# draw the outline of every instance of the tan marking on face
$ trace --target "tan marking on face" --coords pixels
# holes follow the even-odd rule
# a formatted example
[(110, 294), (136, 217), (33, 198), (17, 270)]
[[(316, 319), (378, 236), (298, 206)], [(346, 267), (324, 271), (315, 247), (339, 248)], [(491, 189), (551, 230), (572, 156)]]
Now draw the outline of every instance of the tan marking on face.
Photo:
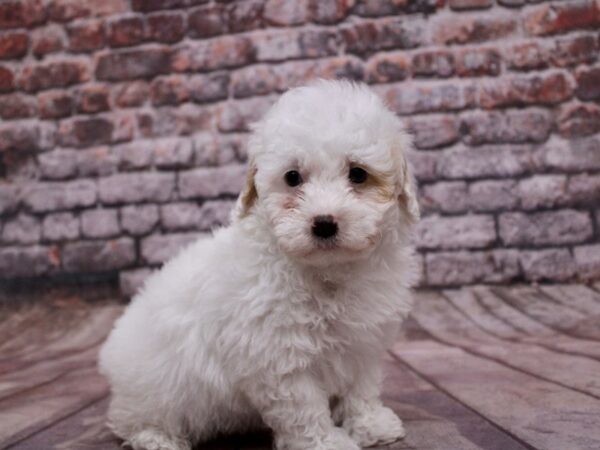
[(382, 172), (379, 172), (367, 167), (359, 166), (364, 168), (368, 173), (366, 181), (361, 184), (355, 185), (355, 189), (360, 192), (370, 193), (374, 193), (374, 200), (381, 203), (386, 203), (394, 200), (394, 190), (393, 175)]
[(256, 168), (251, 167), (248, 172), (248, 173), (244, 190), (243, 190), (241, 199), (243, 208), (242, 213), (242, 217), (246, 215), (257, 200), (258, 196), (254, 180), (256, 172)]
[(297, 201), (295, 198), (291, 197), (287, 197), (284, 201), (282, 205), (283, 208), (286, 209), (295, 209), (298, 205)]

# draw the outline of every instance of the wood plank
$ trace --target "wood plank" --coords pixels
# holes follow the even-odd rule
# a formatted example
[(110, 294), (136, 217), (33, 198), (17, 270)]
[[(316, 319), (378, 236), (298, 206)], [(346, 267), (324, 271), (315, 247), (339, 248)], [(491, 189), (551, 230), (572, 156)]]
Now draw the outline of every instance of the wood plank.
[(532, 447), (548, 449), (585, 449), (600, 448), (600, 402), (588, 396), (509, 368), (499, 363), (472, 355), (459, 348), (432, 341), (413, 341), (406, 343), (398, 343), (394, 348), (394, 353), (412, 368), (436, 386)]
[(533, 319), (503, 300), (488, 286), (475, 286), (464, 289), (477, 295), (477, 299), (489, 314), (497, 317), (507, 324), (512, 325), (522, 337), (518, 339), (525, 342), (529, 342), (559, 351), (600, 360), (600, 346), (597, 341), (572, 336), (551, 328)]
[[(446, 394), (437, 389), (431, 384), (408, 369), (406, 365), (393, 357), (386, 360), (383, 394), (384, 403), (395, 411), (404, 422), (408, 436), (401, 442), (408, 447), (420, 450), (463, 450), (476, 449), (499, 450), (522, 450), (528, 448)], [(390, 447), (381, 447), (382, 450)]]
[(596, 317), (600, 321), (600, 294), (589, 288), (583, 285), (541, 285), (536, 288), (547, 296), (567, 307), (573, 308), (585, 315), (590, 315)]
[[(421, 326), (437, 340), (450, 345), (459, 347), (464, 350), (482, 357), (489, 358), (515, 369), (520, 370), (544, 379), (595, 397), (600, 401), (600, 362), (587, 358), (555, 352), (533, 344), (523, 342), (504, 340), (483, 331), (476, 322), (471, 320), (443, 296), (436, 292), (420, 294), (412, 315)], [(463, 297), (455, 296), (455, 300), (458, 304)]]
[[(51, 310), (46, 321), (55, 323), (51, 328), (40, 329), (35, 335), (26, 332), (12, 339), (13, 344), (21, 349), (17, 352), (0, 352), (0, 374), (13, 372), (35, 364), (81, 352), (97, 346), (105, 339), (115, 320), (122, 312), (122, 305), (105, 305), (101, 307), (88, 307), (85, 312), (81, 311), (72, 314), (58, 310)], [(45, 339), (43, 333), (48, 333)]]
[(0, 402), (0, 447), (9, 445), (49, 426), (100, 399), (108, 395), (108, 384), (97, 372), (97, 368), (93, 367), (73, 370), (50, 384), (45, 384), (29, 391), (24, 395), (10, 397)]
[(572, 336), (592, 340), (600, 340), (600, 329), (597, 325), (595, 317), (590, 317), (572, 308), (553, 301), (548, 297), (534, 287), (524, 286), (511, 288), (501, 287), (494, 287), (490, 289), (505, 301), (537, 321), (551, 328)]

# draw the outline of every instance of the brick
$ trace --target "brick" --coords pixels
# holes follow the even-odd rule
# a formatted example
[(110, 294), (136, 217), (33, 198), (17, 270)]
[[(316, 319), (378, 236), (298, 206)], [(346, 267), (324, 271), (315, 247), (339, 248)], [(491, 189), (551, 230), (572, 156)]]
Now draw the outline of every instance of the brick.
[(157, 205), (130, 205), (122, 208), (120, 212), (121, 216), (121, 227), (128, 233), (135, 236), (144, 235), (152, 231), (159, 221), (159, 211)]
[(58, 249), (54, 247), (36, 246), (20, 247), (6, 247), (0, 248), (0, 278), (10, 278), (23, 277), (27, 278), (44, 275), (54, 272), (59, 264), (57, 256)]
[(197, 228), (201, 230), (211, 230), (218, 227), (228, 225), (231, 212), (236, 202), (227, 200), (211, 200), (203, 203), (200, 209), (200, 216)]
[(558, 130), (560, 134), (566, 137), (587, 136), (600, 132), (600, 107), (592, 103), (570, 103), (561, 106), (556, 120), (558, 124)]
[(385, 53), (376, 55), (371, 58), (366, 67), (367, 77), (368, 83), (385, 83), (404, 80), (406, 78), (410, 75), (410, 62), (404, 53), (397, 52), (395, 53)]
[(59, 61), (39, 64), (27, 65), (22, 69), (19, 84), (25, 91), (34, 92), (55, 87), (64, 87), (88, 81), (90, 77), (88, 64), (82, 60), (70, 60), (66, 61)]
[(442, 50), (422, 50), (413, 54), (411, 62), (412, 72), (415, 77), (440, 77), (445, 78), (451, 76), (454, 72), (454, 66), (455, 64), (454, 55), (448, 51)]
[(198, 239), (202, 235), (198, 233), (177, 233), (179, 234), (156, 235), (149, 236), (143, 239), (141, 243), (141, 254), (145, 262), (151, 264), (161, 264), (173, 257), (183, 249)]
[(99, 196), (101, 201), (106, 204), (129, 203), (136, 203), (146, 201), (162, 202), (170, 200), (174, 196), (175, 181), (175, 177), (173, 173), (133, 173), (131, 174), (116, 174), (99, 180)]
[(73, 107), (73, 100), (70, 94), (64, 91), (46, 91), (38, 94), (38, 108), (40, 117), (46, 119), (56, 119), (65, 117), (71, 115)]
[(411, 164), (414, 176), (420, 181), (430, 181), (437, 180), (438, 176), (438, 167), (442, 159), (440, 154), (437, 152), (431, 152), (415, 151), (407, 155), (407, 158)]
[(579, 246), (574, 248), (574, 256), (576, 267), (576, 272), (579, 279), (586, 280), (598, 280), (600, 277), (600, 244), (590, 244), (592, 245)]
[(68, 49), (73, 52), (85, 52), (98, 49), (104, 46), (105, 35), (104, 34), (104, 25), (102, 21), (94, 20), (81, 22), (70, 25), (66, 27), (69, 43)]
[(141, 17), (123, 17), (112, 21), (108, 26), (107, 40), (109, 45), (112, 47), (122, 47), (135, 45), (141, 43), (144, 39), (144, 24)]
[(487, 143), (511, 143), (542, 142), (546, 140), (552, 127), (552, 115), (546, 110), (530, 108), (522, 110), (510, 110), (503, 113), (495, 112), (485, 112), (479, 111), (466, 113), (461, 118), (460, 130), (465, 136), (465, 142), (472, 146)]
[(396, 1), (382, 0), (356, 0), (353, 10), (353, 13), (359, 16), (372, 17), (395, 15), (404, 10), (408, 2), (403, 0)]
[(521, 208), (527, 210), (531, 210), (554, 207), (565, 203), (567, 199), (567, 180), (565, 175), (535, 175), (529, 178), (519, 180), (517, 189), (520, 200)]
[(194, 136), (193, 140), (194, 156), (196, 166), (216, 166), (229, 164), (236, 161), (237, 156), (240, 151), (241, 143), (235, 136), (227, 135), (228, 136), (218, 135), (211, 133), (201, 133)]
[(279, 26), (298, 25), (302, 24), (310, 20), (311, 16), (311, 4), (310, 0), (300, 0), (292, 2), (284, 0), (269, 0), (265, 3), (264, 10), (264, 19), (270, 24)]
[(5, 59), (17, 59), (22, 57), (27, 53), (29, 41), (27, 33), (21, 32), (7, 32), (0, 34), (0, 60)]
[(117, 112), (110, 116), (113, 120), (114, 125), (114, 129), (111, 142), (115, 143), (129, 141), (133, 139), (137, 122), (136, 114), (132, 112)]
[(95, 17), (108, 16), (129, 11), (129, 2), (125, 0), (87, 1), (82, 3), (80, 0), (51, 0), (48, 8), (50, 17), (55, 21), (66, 22), (79, 17)]
[(81, 224), (82, 236), (90, 238), (104, 238), (118, 236), (120, 230), (118, 217), (116, 209), (92, 209), (90, 210), (86, 210), (81, 213)]
[(549, 57), (553, 65), (562, 67), (567, 66), (573, 66), (578, 64), (593, 63), (596, 59), (598, 48), (598, 44), (595, 36), (591, 35), (582, 35), (584, 36), (567, 37), (555, 40), (553, 50), (549, 53)]
[(150, 89), (147, 82), (143, 81), (131, 81), (133, 82), (128, 82), (118, 85), (113, 88), (113, 93), (114, 103), (118, 106), (123, 108), (141, 106), (148, 98), (150, 94)]
[(167, 169), (189, 167), (192, 162), (193, 155), (192, 141), (187, 139), (168, 138), (170, 139), (162, 139), (156, 142), (154, 148), (154, 162), (157, 167)]
[(497, 80), (486, 80), (479, 85), (479, 101), (483, 108), (490, 108), (510, 106), (520, 106), (534, 103), (547, 104), (553, 104), (561, 102), (571, 97), (574, 89), (572, 80), (563, 72), (553, 71), (538, 75), (504, 77)]
[(474, 211), (483, 212), (495, 212), (499, 210), (504, 210), (513, 209), (518, 203), (518, 197), (516, 191), (516, 182), (513, 180), (483, 180), (471, 183), (468, 188), (467, 200), (468, 204)]
[(511, 177), (528, 172), (536, 168), (538, 163), (532, 156), (532, 147), (525, 145), (485, 145), (477, 148), (467, 148), (459, 146), (443, 152), (437, 165), (437, 169), (440, 175), (447, 178), (466, 178), (495, 177)]
[(41, 235), (41, 226), (39, 220), (34, 216), (23, 214), (19, 214), (19, 215), (9, 220), (5, 221), (2, 231), (2, 242), (10, 244), (33, 244), (39, 242)]
[(110, 175), (116, 172), (119, 166), (120, 161), (119, 156), (113, 147), (103, 146), (82, 150), (77, 150), (77, 163), (78, 171), (80, 176), (103, 176)]
[(564, 210), (526, 214), (517, 212), (513, 213), (504, 213), (499, 216), (499, 231), (502, 242), (506, 245), (549, 245), (577, 243), (587, 240), (593, 235), (592, 225), (589, 213), (566, 209)]
[(61, 145), (65, 146), (82, 147), (88, 147), (93, 145), (104, 144), (112, 142), (115, 126), (113, 122), (106, 118), (98, 117), (91, 118), (77, 118), (65, 120), (60, 123), (58, 134), (58, 139)]
[(575, 265), (570, 253), (567, 249), (545, 249), (547, 250), (527, 251), (522, 251), (519, 256), (520, 263), (526, 280), (531, 281), (566, 281), (571, 279), (575, 272)]
[(449, 5), (451, 9), (456, 10), (480, 9), (484, 9), (488, 8), (492, 6), (493, 2), (492, 0), (449, 0)]
[(150, 78), (166, 72), (169, 66), (169, 50), (161, 48), (144, 48), (146, 49), (126, 50), (116, 53), (110, 53), (104, 54), (99, 57), (96, 69), (96, 76), (99, 80), (116, 81), (140, 78)]
[(365, 54), (371, 53), (378, 50), (391, 49), (407, 49), (414, 48), (420, 45), (423, 39), (423, 29), (424, 25), (422, 21), (414, 18), (408, 19), (401, 16), (400, 17), (388, 18), (345, 25), (340, 26), (340, 38), (346, 51), (350, 53)]
[(34, 117), (37, 113), (37, 103), (34, 97), (32, 97), (15, 93), (14, 94), (0, 95), (0, 117), (4, 120), (22, 119), (25, 118)]
[(128, 238), (122, 238), (118, 239), (105, 241), (89, 241), (69, 242), (64, 245), (62, 255), (62, 262), (64, 270), (68, 273), (88, 273), (113, 271), (131, 266), (136, 260), (136, 251), (134, 241)]
[(227, 17), (228, 29), (230, 33), (237, 33), (257, 29), (263, 27), (263, 18), (264, 0), (247, 0), (247, 1), (231, 3), (227, 11)]
[(245, 166), (237, 165), (210, 168), (199, 168), (190, 171), (180, 172), (178, 182), (179, 195), (183, 198), (194, 198), (198, 197), (207, 198), (211, 198), (226, 194), (236, 195), (240, 192), (244, 182), (246, 169)]
[(500, 74), (501, 66), (501, 55), (496, 49), (478, 48), (476, 49), (462, 49), (457, 51), (456, 56), (456, 74), (462, 77), (467, 76), (496, 76)]
[(353, 1), (343, 0), (313, 0), (312, 9), (312, 18), (315, 22), (325, 24), (334, 24), (344, 19), (348, 14), (350, 9), (353, 5)]
[(473, 85), (455, 81), (451, 82), (421, 82), (410, 85), (402, 83), (384, 87), (379, 91), (393, 111), (401, 115), (425, 112), (452, 111), (463, 109), (474, 105), (476, 100), (476, 89)]
[(56, 149), (52, 151), (40, 154), (38, 157), (38, 162), (41, 176), (45, 179), (57, 180), (69, 178), (75, 176), (77, 173), (78, 168), (77, 163), (77, 152), (73, 150)]
[(186, 103), (178, 107), (163, 107), (150, 114), (144, 114), (143, 118), (138, 117), (138, 125), (141, 135), (145, 137), (152, 137), (178, 135), (182, 136), (191, 134), (211, 127), (218, 110), (189, 103)]
[(548, 64), (548, 52), (545, 46), (539, 42), (531, 41), (524, 42), (518, 42), (513, 44), (509, 44), (505, 47), (504, 56), (508, 66), (509, 67), (514, 70), (528, 70), (545, 68)]
[(124, 170), (144, 169), (150, 167), (153, 161), (154, 152), (153, 145), (146, 141), (133, 141), (135, 142), (114, 147), (114, 153), (116, 154), (119, 161), (119, 167)]
[(80, 235), (80, 226), (78, 218), (72, 213), (67, 212), (63, 213), (56, 213), (45, 215), (42, 226), (42, 236), (44, 240), (51, 241), (57, 241), (77, 239)]
[(543, 155), (543, 164), (550, 169), (556, 169), (566, 171), (577, 171), (600, 170), (600, 139), (596, 136), (586, 138), (574, 139), (570, 141), (554, 140), (550, 141), (545, 147)]
[(87, 85), (77, 90), (76, 103), (76, 108), (79, 113), (96, 113), (106, 111), (110, 109), (109, 98), (109, 88), (105, 85)]
[(276, 99), (269, 97), (258, 97), (249, 99), (241, 100), (234, 102), (228, 102), (223, 105), (218, 116), (218, 129), (223, 132), (240, 131), (248, 131), (250, 124), (260, 119)]
[(196, 203), (186, 202), (188, 203), (173, 203), (162, 206), (160, 211), (161, 221), (163, 228), (169, 231), (194, 230), (199, 229), (199, 224), (201, 220), (201, 211), (200, 206)]
[(495, 225), (493, 217), (484, 215), (472, 215), (457, 217), (444, 217), (433, 215), (424, 218), (416, 225), (415, 236), (416, 244), (419, 249), (446, 249), (469, 248), (482, 248), (493, 244), (496, 239)]
[[(204, 71), (241, 66), (253, 62), (255, 57), (255, 49), (253, 43), (248, 38), (241, 36), (224, 36), (217, 39), (205, 41), (199, 41), (183, 45), (174, 51), (171, 58), (171, 69), (176, 72), (193, 71)], [(255, 36), (254, 39), (258, 40), (260, 36)]]
[(300, 56), (304, 58), (315, 58), (336, 55), (338, 52), (338, 48), (337, 35), (333, 32), (327, 30), (313, 29), (308, 29), (301, 31), (298, 37), (298, 44), (300, 51)]
[(44, 3), (40, 0), (5, 0), (0, 5), (0, 29), (28, 27), (42, 23), (46, 20), (46, 13)]
[(583, 67), (577, 70), (576, 75), (576, 80), (577, 86), (575, 90), (575, 93), (578, 98), (582, 100), (600, 100), (600, 66), (595, 67)]
[(258, 95), (268, 94), (279, 90), (282, 82), (275, 68), (271, 65), (250, 65), (252, 66), (242, 68), (234, 72), (231, 77), (231, 82), (234, 98), (243, 98)]
[(463, 181), (442, 182), (444, 181), (433, 184), (424, 186), (419, 197), (419, 202), (423, 211), (432, 211), (450, 213), (463, 212), (467, 206), (467, 184)]
[(426, 269), (427, 283), (432, 286), (456, 286), (484, 282), (509, 282), (519, 275), (518, 253), (510, 250), (483, 251), (474, 252), (464, 251), (427, 253), (426, 258)]
[(291, 29), (293, 30), (271, 30), (254, 33), (252, 43), (256, 61), (278, 61), (301, 58), (302, 54), (299, 41), (299, 30)]
[(0, 124), (0, 151), (30, 153), (41, 150), (45, 146), (42, 140), (42, 129), (37, 125), (29, 123), (18, 122), (13, 124)]
[(170, 75), (168, 76), (158, 77), (151, 83), (151, 97), (153, 105), (159, 106), (164, 105), (176, 105), (184, 102), (188, 100), (190, 95), (190, 90), (187, 83), (187, 79), (183, 76), (179, 75)]
[(43, 212), (61, 210), (66, 210), (74, 208), (90, 206), (95, 204), (97, 195), (95, 182), (88, 180), (79, 180), (67, 182), (43, 182), (33, 183), (26, 188), (23, 199), (24, 204), (34, 212)]
[(30, 35), (32, 52), (36, 57), (40, 58), (48, 54), (55, 53), (63, 50), (65, 41), (66, 41), (64, 29), (58, 25), (49, 25), (43, 28), (38, 28), (32, 31)]
[(147, 17), (147, 36), (150, 40), (170, 44), (178, 42), (183, 38), (185, 33), (183, 15), (176, 13), (172, 14), (160, 13)]
[(459, 131), (458, 121), (455, 116), (445, 115), (426, 115), (428, 116), (415, 117), (408, 120), (407, 125), (413, 137), (413, 141), (415, 146), (420, 149), (432, 149), (448, 145), (454, 143), (460, 138)]
[(184, 6), (188, 2), (185, 0), (132, 0), (132, 6), (133, 10), (138, 11), (147, 12), (166, 9), (170, 9), (179, 7)]
[(600, 175), (580, 174), (571, 177), (568, 184), (568, 198), (570, 202), (577, 203), (586, 206), (594, 206), (600, 204)]
[(216, 74), (204, 75), (196, 75), (191, 77), (189, 81), (190, 96), (193, 102), (202, 103), (216, 101), (228, 98), (229, 76), (227, 73), (214, 73)]
[(526, 12), (524, 19), (524, 25), (527, 32), (532, 35), (545, 35), (557, 33), (563, 33), (571, 30), (597, 26), (600, 26), (600, 8), (595, 0), (575, 0), (564, 3), (560, 3), (544, 4), (533, 7)]
[(188, 33), (191, 37), (198, 38), (204, 38), (226, 33), (227, 31), (227, 10), (225, 5), (218, 3), (215, 4), (203, 5), (191, 11), (188, 17)]
[(9, 213), (13, 213), (19, 206), (20, 202), (20, 196), (17, 187), (13, 184), (0, 181), (0, 215)]
[(8, 68), (0, 65), (0, 92), (9, 92), (14, 90), (15, 84), (14, 75), (12, 71)]
[(476, 43), (505, 38), (515, 33), (517, 29), (517, 23), (514, 19), (513, 13), (504, 12), (506, 13), (463, 15), (449, 15), (434, 17), (430, 22), (433, 43), (441, 45)]
[(153, 272), (151, 269), (145, 268), (128, 270), (119, 272), (119, 288), (121, 295), (127, 298), (130, 298), (137, 294), (143, 286), (145, 282)]

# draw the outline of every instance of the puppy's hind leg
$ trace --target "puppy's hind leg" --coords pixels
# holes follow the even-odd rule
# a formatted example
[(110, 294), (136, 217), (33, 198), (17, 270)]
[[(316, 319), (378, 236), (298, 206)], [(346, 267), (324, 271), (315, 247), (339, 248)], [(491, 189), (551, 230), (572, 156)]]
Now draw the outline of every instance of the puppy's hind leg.
[(126, 440), (125, 439), (124, 445), (133, 448), (133, 450), (191, 450), (191, 445), (186, 439), (179, 437), (169, 435), (156, 428), (150, 427), (134, 434)]

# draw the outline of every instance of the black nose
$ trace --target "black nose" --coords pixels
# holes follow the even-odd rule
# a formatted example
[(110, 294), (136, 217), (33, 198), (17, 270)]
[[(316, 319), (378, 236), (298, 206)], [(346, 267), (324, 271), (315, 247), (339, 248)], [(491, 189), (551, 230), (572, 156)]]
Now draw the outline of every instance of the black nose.
[(314, 218), (312, 229), (312, 233), (316, 236), (320, 238), (326, 239), (335, 236), (338, 230), (337, 224), (334, 219), (331, 215), (322, 215)]

